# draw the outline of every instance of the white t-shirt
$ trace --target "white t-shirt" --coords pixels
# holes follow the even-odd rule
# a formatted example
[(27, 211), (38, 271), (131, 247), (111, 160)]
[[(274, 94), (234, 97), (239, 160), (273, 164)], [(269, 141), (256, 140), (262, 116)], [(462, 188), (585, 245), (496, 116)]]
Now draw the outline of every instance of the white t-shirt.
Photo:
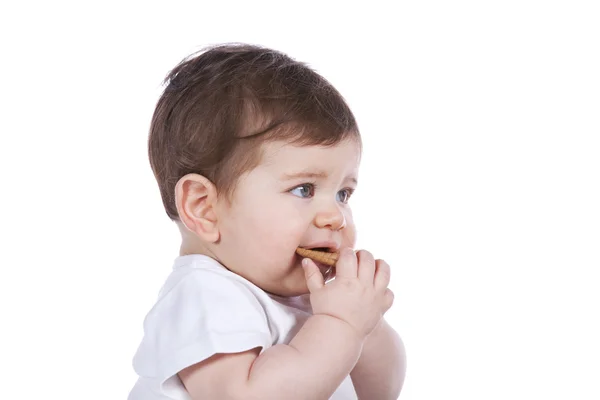
[[(202, 255), (187, 255), (176, 258), (172, 271), (161, 290), (157, 301), (144, 320), (144, 336), (133, 360), (133, 367), (139, 377), (127, 400), (187, 400), (191, 399), (177, 375), (183, 369), (219, 353), (236, 353), (262, 346), (261, 352), (276, 344), (288, 344), (311, 314), (311, 310), (308, 295), (286, 298), (268, 294), (244, 278), (229, 271), (212, 258)], [(349, 375), (329, 400), (353, 400), (357, 398)]]

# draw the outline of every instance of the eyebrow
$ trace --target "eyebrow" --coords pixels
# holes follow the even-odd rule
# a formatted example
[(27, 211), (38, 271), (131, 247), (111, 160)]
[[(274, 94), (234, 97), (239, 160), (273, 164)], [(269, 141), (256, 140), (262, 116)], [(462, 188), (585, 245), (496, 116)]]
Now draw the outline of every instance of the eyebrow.
[[(307, 171), (299, 171), (301, 172), (290, 173), (286, 173), (282, 175), (282, 180), (291, 180), (301, 178), (310, 178), (314, 179), (315, 178), (324, 179), (328, 177), (328, 173), (321, 171), (313, 171), (315, 172)], [(343, 180), (345, 181), (349, 180), (355, 184), (357, 184), (357, 179), (354, 177), (348, 176)]]

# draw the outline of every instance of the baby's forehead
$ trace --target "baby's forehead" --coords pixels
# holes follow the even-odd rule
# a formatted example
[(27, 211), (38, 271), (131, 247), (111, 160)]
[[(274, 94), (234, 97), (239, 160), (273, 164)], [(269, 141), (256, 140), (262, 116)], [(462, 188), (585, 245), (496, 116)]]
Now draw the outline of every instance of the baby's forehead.
[(266, 168), (291, 173), (290, 171), (308, 171), (312, 169), (316, 170), (335, 171), (333, 170), (357, 171), (360, 163), (361, 151), (360, 145), (354, 140), (347, 139), (335, 144), (329, 145), (302, 145), (285, 142), (271, 142), (263, 144), (261, 150), (261, 165)]
[(333, 144), (299, 144), (291, 142), (279, 141), (272, 141), (261, 144), (261, 152), (265, 162), (274, 161), (280, 158), (298, 156), (298, 157), (315, 155), (318, 154), (326, 156), (340, 155), (344, 154), (353, 155), (360, 155), (361, 151), (361, 145), (352, 139), (345, 139)]

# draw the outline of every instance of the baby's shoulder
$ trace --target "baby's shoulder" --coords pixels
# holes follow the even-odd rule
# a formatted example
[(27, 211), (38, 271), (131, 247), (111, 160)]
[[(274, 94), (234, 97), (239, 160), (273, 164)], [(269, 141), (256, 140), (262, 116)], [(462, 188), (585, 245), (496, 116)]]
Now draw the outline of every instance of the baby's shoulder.
[(209, 265), (199, 267), (174, 269), (168, 277), (160, 292), (159, 300), (166, 297), (181, 296), (186, 296), (197, 297), (206, 299), (215, 297), (220, 298), (245, 296), (257, 297), (261, 297), (261, 290), (241, 277), (223, 268)]

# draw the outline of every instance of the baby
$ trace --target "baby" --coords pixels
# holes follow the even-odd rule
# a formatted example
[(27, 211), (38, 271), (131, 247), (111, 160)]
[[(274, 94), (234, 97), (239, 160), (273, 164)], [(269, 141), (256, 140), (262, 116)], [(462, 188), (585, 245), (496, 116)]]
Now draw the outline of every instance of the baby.
[[(149, 156), (167, 215), (178, 224), (182, 238), (180, 252), (156, 302), (144, 320), (144, 336), (132, 363), (139, 377), (129, 396), (129, 400), (188, 399), (216, 400), (239, 399), (278, 399), (291, 400), (338, 399), (397, 399), (405, 377), (405, 353), (400, 338), (382, 316), (393, 304), (389, 266), (366, 251), (354, 251), (356, 232), (348, 202), (356, 187), (362, 146), (354, 116), (338, 91), (324, 78), (305, 65), (277, 51), (245, 44), (227, 44), (210, 48), (183, 61), (165, 78), (166, 87), (153, 114), (149, 138)], [(334, 254), (331, 262), (318, 262), (309, 250)]]

